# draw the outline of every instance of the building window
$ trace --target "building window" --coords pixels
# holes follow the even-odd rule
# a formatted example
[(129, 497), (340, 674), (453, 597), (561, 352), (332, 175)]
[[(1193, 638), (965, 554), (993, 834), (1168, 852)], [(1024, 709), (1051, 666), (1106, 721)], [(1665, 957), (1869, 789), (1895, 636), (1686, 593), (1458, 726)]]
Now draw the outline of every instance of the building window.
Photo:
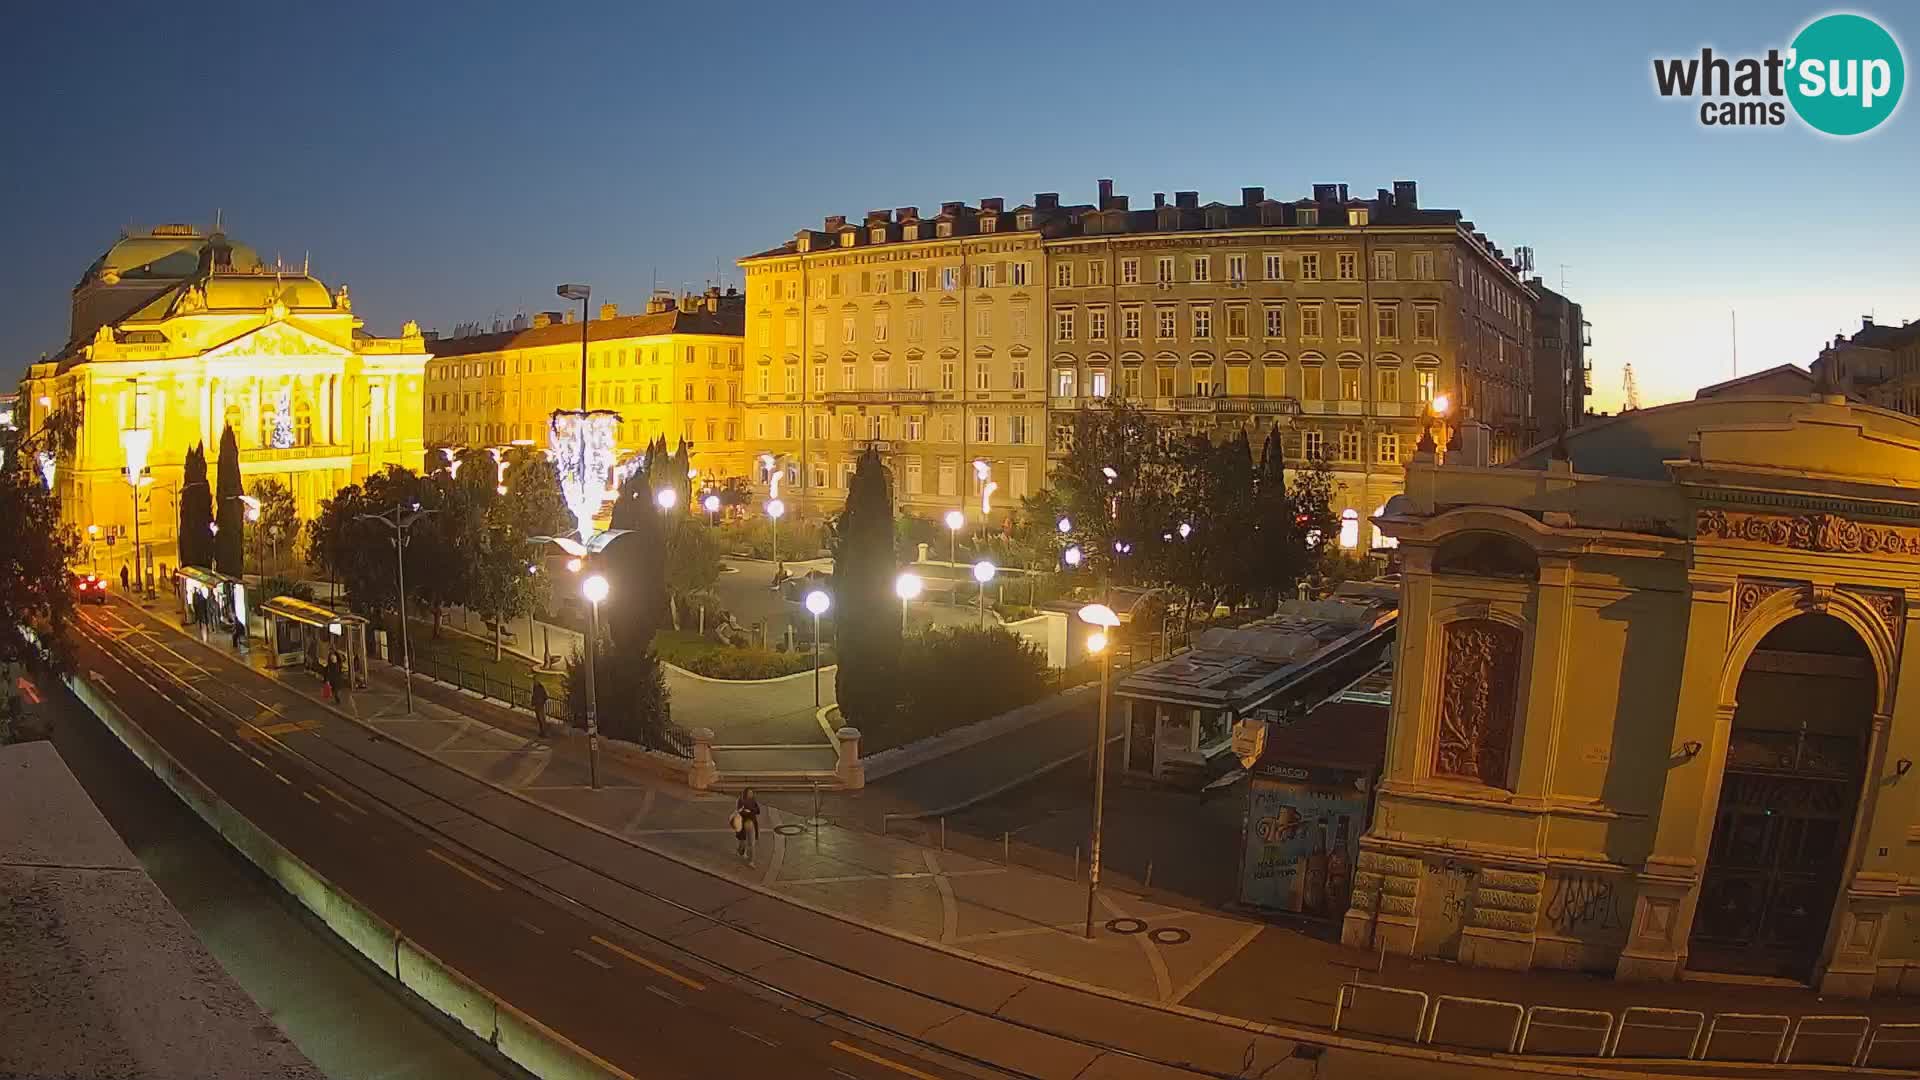
[(1280, 339), (1284, 337), (1284, 307), (1278, 304), (1269, 305), (1264, 309), (1265, 325), (1265, 336), (1274, 339)]
[(997, 225), (997, 218), (993, 216), (984, 216), (979, 219), (980, 232), (985, 233), (992, 233), (996, 231)]
[(1055, 287), (1071, 287), (1073, 283), (1072, 263), (1061, 260), (1055, 267)]
[(1104, 286), (1106, 282), (1106, 263), (1102, 260), (1092, 260), (1087, 265), (1088, 285), (1093, 286)]
[(877, 390), (885, 390), (889, 388), (889, 364), (884, 361), (877, 361), (872, 364), (871, 383), (871, 388)]
[(771, 372), (769, 368), (761, 368), (758, 372), (758, 393), (762, 395), (770, 395)]
[(852, 344), (856, 339), (856, 328), (854, 316), (844, 316), (842, 322), (842, 344)]
[(691, 381), (683, 383), (683, 401), (690, 402), (695, 400), (694, 391), (694, 385)]
[(1310, 461), (1316, 461), (1326, 459), (1323, 434), (1320, 430), (1310, 430), (1303, 432), (1303, 456)]
[(1156, 391), (1158, 396), (1162, 398), (1172, 398), (1175, 394), (1175, 369), (1170, 366), (1158, 366), (1156, 370)]
[(1076, 384), (1077, 380), (1075, 371), (1070, 368), (1057, 368), (1056, 373), (1055, 396), (1064, 399), (1070, 399), (1076, 396)]
[(1399, 336), (1398, 318), (1399, 312), (1398, 306), (1393, 304), (1383, 304), (1376, 307), (1376, 321), (1375, 336), (1378, 341), (1397, 341)]
[(1103, 307), (1089, 309), (1089, 338), (1093, 341), (1105, 341), (1107, 336), (1107, 310)]
[(1017, 286), (1027, 286), (1029, 278), (1029, 264), (1025, 262), (1014, 262), (1009, 264), (1010, 274), (1010, 284)]
[(1360, 432), (1354, 429), (1348, 428), (1341, 431), (1339, 437), (1339, 460), (1351, 462), (1361, 461), (1361, 439)]
[(1228, 281), (1233, 282), (1244, 282), (1246, 278), (1246, 256), (1237, 254), (1228, 256)]
[(826, 370), (824, 365), (816, 365), (813, 369), (813, 393), (822, 395), (826, 389)]
[(1344, 251), (1337, 253), (1337, 279), (1345, 281), (1358, 280), (1356, 253)]
[(924, 325), (922, 317), (916, 314), (907, 316), (907, 337), (910, 342), (917, 342), (923, 339), (923, 331)]
[(1124, 340), (1135, 341), (1139, 340), (1141, 332), (1141, 310), (1137, 307), (1122, 308), (1122, 336)]
[(1316, 252), (1301, 253), (1299, 261), (1301, 279), (1305, 281), (1320, 281), (1320, 255)]
[(1315, 303), (1301, 305), (1300, 316), (1301, 335), (1304, 340), (1319, 340), (1322, 336), (1322, 305)]
[(916, 293), (922, 291), (925, 286), (925, 271), (921, 269), (908, 270), (906, 279), (907, 291)]
[(940, 389), (944, 391), (953, 391), (957, 389), (957, 364), (953, 361), (941, 361), (941, 384)]
[(1124, 285), (1135, 285), (1139, 283), (1139, 258), (1123, 258), (1120, 263), (1120, 283)]
[[(905, 482), (907, 494), (917, 495), (922, 493), (923, 482), (921, 461), (916, 458), (910, 458), (905, 465)], [(916, 441), (916, 436), (911, 433), (915, 426), (910, 420), (908, 441)]]
[(1318, 207), (1301, 207), (1296, 210), (1296, 224), (1303, 226), (1317, 226), (1319, 222)]
[(1109, 375), (1105, 369), (1094, 369), (1090, 375), (1090, 396), (1103, 399), (1109, 395)]
[(840, 415), (840, 433), (842, 441), (853, 441), (856, 436), (856, 415), (850, 412)]
[(857, 389), (857, 376), (855, 364), (848, 363), (843, 365), (842, 372), (842, 389), (847, 390)]
[(874, 331), (874, 340), (878, 343), (885, 343), (889, 337), (889, 317), (887, 313), (881, 312), (875, 314)]
[(974, 287), (978, 289), (992, 288), (995, 284), (995, 264), (989, 263), (982, 263), (974, 266)]
[(1016, 358), (1010, 362), (1010, 389), (1018, 391), (1026, 389), (1025, 382), (1026, 365), (1024, 360)]
[(1431, 342), (1437, 339), (1437, 307), (1430, 305), (1419, 305), (1414, 308), (1415, 319), (1414, 336), (1416, 341)]
[(1174, 258), (1170, 256), (1162, 256), (1157, 259), (1157, 282), (1164, 284), (1171, 284), (1174, 280)]
[(993, 427), (991, 415), (983, 414), (975, 417), (974, 442), (980, 444), (990, 444), (993, 440)]
[(1211, 308), (1207, 306), (1196, 306), (1191, 309), (1192, 329), (1192, 340), (1209, 340), (1211, 336)]
[(1344, 366), (1339, 369), (1340, 399), (1348, 401), (1358, 401), (1362, 399), (1361, 386), (1361, 372), (1359, 366)]
[(1384, 402), (1396, 402), (1400, 400), (1399, 370), (1394, 368), (1380, 368), (1378, 374), (1378, 399)]
[(976, 389), (984, 391), (991, 389), (991, 367), (989, 362), (983, 360), (976, 362)]
[(784, 368), (784, 392), (790, 395), (799, 393), (799, 370), (797, 366), (787, 364)]
[(872, 291), (876, 294), (886, 294), (889, 290), (889, 275), (884, 269), (873, 274), (872, 283)]
[(904, 431), (906, 442), (917, 443), (922, 439), (924, 423), (923, 416), (916, 414), (905, 416), (904, 423)]
[[(784, 335), (783, 343), (791, 345), (799, 345), (801, 341), (801, 320), (796, 317), (789, 317), (784, 320)], [(657, 363), (657, 353), (651, 350), (649, 355), (655, 357)]]
[(768, 348), (771, 344), (771, 319), (762, 319), (756, 329), (756, 338), (758, 346), (762, 348)]
[(1033, 229), (1034, 218), (1032, 212), (1022, 212), (1016, 216), (1016, 224), (1018, 229), (1025, 230)]
[(1280, 253), (1265, 253), (1263, 257), (1264, 265), (1264, 276), (1266, 280), (1275, 281), (1284, 280), (1283, 257)]
[(1434, 280), (1434, 258), (1431, 252), (1413, 252), (1412, 259), (1412, 275), (1417, 280)]
[(1378, 251), (1373, 254), (1373, 275), (1375, 280), (1386, 281), (1396, 280), (1395, 254), (1389, 251)]
[(957, 416), (953, 414), (942, 415), (941, 426), (942, 442), (951, 443), (958, 441), (957, 433), (958, 429), (957, 425), (958, 421)]
[(1028, 440), (1028, 418), (1023, 415), (1009, 415), (1007, 427), (1007, 440), (1010, 445), (1025, 445)]
[(1370, 214), (1368, 208), (1350, 208), (1348, 212), (1349, 226), (1366, 226), (1369, 222)]
[(1190, 259), (1190, 280), (1194, 282), (1206, 282), (1210, 280), (1210, 256), (1195, 256)]
[(1302, 370), (1302, 397), (1309, 401), (1319, 401), (1324, 399), (1324, 369), (1317, 364), (1304, 366)]
[(1156, 311), (1156, 340), (1173, 341), (1177, 335), (1177, 317), (1175, 309), (1170, 306), (1157, 306)]
[(919, 361), (909, 361), (906, 366), (906, 389), (917, 390), (922, 388), (921, 377), (921, 365)]
[(810, 430), (811, 438), (818, 441), (823, 441), (827, 438), (828, 424), (828, 417), (823, 414), (816, 414), (811, 417)]
[(1244, 339), (1248, 337), (1249, 331), (1248, 309), (1242, 305), (1234, 305), (1227, 308), (1228, 320), (1228, 337), (1235, 339)]
[(1017, 305), (1011, 310), (1010, 333), (1015, 340), (1024, 340), (1027, 335), (1027, 312), (1024, 305)]
[(1055, 310), (1055, 341), (1066, 342), (1074, 340), (1074, 313), (1072, 308), (1063, 308)]
[(976, 313), (976, 335), (983, 337), (991, 336), (993, 323), (991, 307), (981, 306)]
[(1123, 397), (1130, 399), (1138, 399), (1141, 393), (1140, 376), (1140, 369), (1136, 366), (1122, 367), (1122, 386), (1121, 393)]
[(940, 331), (942, 340), (953, 340), (956, 336), (956, 315), (952, 312), (943, 312), (940, 317)]
[(1199, 397), (1209, 397), (1213, 395), (1215, 387), (1213, 370), (1210, 366), (1196, 367), (1192, 370), (1193, 388), (1193, 395)]
[(1416, 379), (1419, 403), (1429, 403), (1434, 399), (1436, 382), (1435, 372), (1431, 370), (1421, 370), (1417, 372)]
[(1399, 463), (1400, 440), (1397, 433), (1389, 432), (1377, 432), (1376, 460), (1383, 464), (1395, 464)]
[(1337, 308), (1337, 337), (1343, 341), (1358, 341), (1360, 334), (1360, 312), (1357, 305), (1343, 305)]

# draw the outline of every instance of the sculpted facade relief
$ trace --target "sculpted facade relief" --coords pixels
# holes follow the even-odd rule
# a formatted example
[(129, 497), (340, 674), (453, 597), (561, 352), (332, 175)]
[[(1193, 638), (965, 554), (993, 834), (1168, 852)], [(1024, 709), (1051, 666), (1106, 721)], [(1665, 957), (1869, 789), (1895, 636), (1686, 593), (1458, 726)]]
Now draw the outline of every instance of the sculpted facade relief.
[(1518, 628), (1489, 619), (1467, 619), (1449, 623), (1444, 630), (1438, 726), (1432, 770), (1438, 776), (1471, 780), (1497, 787), (1505, 787), (1517, 704), (1517, 679), (1523, 634)]
[(1696, 531), (1698, 537), (1741, 541), (1806, 551), (1858, 554), (1920, 555), (1920, 530), (1858, 523), (1840, 515), (1825, 513), (1798, 515), (1755, 514), (1706, 509), (1697, 512)]

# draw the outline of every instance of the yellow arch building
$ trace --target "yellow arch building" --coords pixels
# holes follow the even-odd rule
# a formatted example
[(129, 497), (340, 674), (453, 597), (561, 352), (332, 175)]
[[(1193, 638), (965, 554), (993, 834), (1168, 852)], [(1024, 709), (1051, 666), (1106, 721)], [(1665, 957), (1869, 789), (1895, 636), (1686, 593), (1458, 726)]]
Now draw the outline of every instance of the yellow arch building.
[[(185, 455), (196, 443), (207, 446), (210, 482), (222, 429), (231, 424), (238, 440), (245, 483), (271, 476), (291, 488), (303, 519), (337, 489), (393, 462), (418, 467), (422, 452), (422, 384), (428, 349), (412, 321), (396, 339), (370, 336), (354, 314), (346, 286), (334, 290), (306, 272), (269, 267), (250, 249), (219, 232), (167, 224), (142, 235), (125, 235), (91, 265), (73, 290), (70, 341), (58, 354), (31, 366), (21, 388), (25, 430), (37, 430), (55, 411), (76, 410), (81, 420), (75, 446), (55, 461), (53, 482), (66, 520), (116, 545), (93, 552), (103, 568), (127, 561), (137, 500), (141, 540), (149, 563), (171, 562), (176, 552), (176, 509)], [(136, 494), (127, 479), (127, 430), (147, 431), (150, 482)]]

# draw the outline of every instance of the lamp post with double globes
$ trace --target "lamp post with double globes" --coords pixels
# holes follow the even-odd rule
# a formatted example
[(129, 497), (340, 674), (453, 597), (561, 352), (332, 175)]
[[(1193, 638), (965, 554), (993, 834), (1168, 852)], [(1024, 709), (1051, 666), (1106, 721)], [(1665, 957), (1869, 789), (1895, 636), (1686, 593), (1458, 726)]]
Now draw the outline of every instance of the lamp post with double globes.
[(1088, 636), (1087, 649), (1100, 656), (1100, 693), (1094, 762), (1094, 791), (1089, 843), (1089, 873), (1086, 911), (1085, 936), (1090, 939), (1093, 935), (1093, 925), (1100, 874), (1103, 825), (1105, 762), (1109, 720), (1111, 636), (1120, 621), (1115, 612), (1104, 604), (1090, 604), (1081, 608), (1078, 614), (1081, 620), (1095, 628)]
[(591, 574), (582, 581), (582, 595), (589, 603), (589, 633), (584, 661), (584, 679), (586, 686), (585, 715), (587, 730), (591, 787), (597, 790), (600, 786), (598, 775), (597, 689), (594, 662), (598, 641), (598, 613), (601, 602), (605, 600), (609, 591), (607, 580), (601, 574)]

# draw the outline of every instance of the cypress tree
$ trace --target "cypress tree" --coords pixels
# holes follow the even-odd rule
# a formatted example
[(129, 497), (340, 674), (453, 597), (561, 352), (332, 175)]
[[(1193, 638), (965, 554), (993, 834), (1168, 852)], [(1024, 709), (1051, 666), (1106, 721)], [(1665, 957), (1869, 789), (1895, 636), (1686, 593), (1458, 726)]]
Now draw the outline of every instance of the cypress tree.
[(843, 716), (851, 723), (883, 726), (890, 722), (899, 700), (898, 674), (902, 639), (901, 609), (894, 587), (897, 570), (890, 476), (876, 451), (870, 447), (859, 458), (837, 526), (833, 583), (833, 612), (837, 634), (836, 692)]
[(213, 538), (213, 563), (217, 572), (234, 577), (242, 575), (244, 562), (244, 505), (238, 498), (243, 492), (237, 437), (229, 424), (224, 428), (218, 452), (214, 512), (219, 531)]
[(213, 549), (212, 518), (212, 492), (208, 482), (206, 454), (203, 444), (196, 444), (186, 455), (179, 505), (178, 542), (178, 557), (182, 565), (205, 568), (211, 566)]

